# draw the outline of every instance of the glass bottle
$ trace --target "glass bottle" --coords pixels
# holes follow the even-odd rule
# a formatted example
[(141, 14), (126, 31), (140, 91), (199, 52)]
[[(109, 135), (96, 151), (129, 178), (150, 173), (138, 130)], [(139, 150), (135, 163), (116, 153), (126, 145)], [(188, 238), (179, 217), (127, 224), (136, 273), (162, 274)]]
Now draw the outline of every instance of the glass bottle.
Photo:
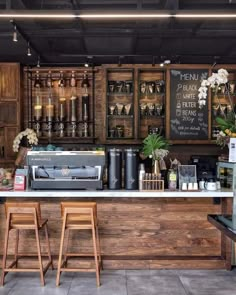
[(144, 164), (140, 164), (139, 169), (139, 190), (143, 190), (144, 188), (143, 179), (144, 181), (145, 173), (145, 168)]
[(88, 88), (90, 86), (88, 76), (87, 71), (84, 71), (83, 77), (81, 85), (82, 88)]
[(168, 188), (171, 190), (176, 190), (177, 186), (177, 171), (171, 168), (170, 168), (168, 172)]
[(63, 71), (60, 71), (60, 75), (58, 83), (59, 88), (60, 87), (64, 87), (65, 85), (64, 75)]
[(36, 71), (35, 78), (34, 87), (39, 88), (41, 87), (41, 83), (39, 71)]
[(72, 87), (76, 87), (76, 80), (75, 75), (75, 71), (72, 71), (70, 83), (71, 88)]
[(50, 70), (47, 75), (46, 84), (46, 86), (50, 88), (51, 87), (53, 87), (53, 84), (51, 72)]
[(70, 99), (70, 108), (71, 114), (70, 118), (71, 124), (71, 136), (74, 137), (76, 136), (76, 130), (77, 120), (76, 122), (77, 118), (76, 116), (77, 102), (77, 97), (73, 95), (72, 95)]

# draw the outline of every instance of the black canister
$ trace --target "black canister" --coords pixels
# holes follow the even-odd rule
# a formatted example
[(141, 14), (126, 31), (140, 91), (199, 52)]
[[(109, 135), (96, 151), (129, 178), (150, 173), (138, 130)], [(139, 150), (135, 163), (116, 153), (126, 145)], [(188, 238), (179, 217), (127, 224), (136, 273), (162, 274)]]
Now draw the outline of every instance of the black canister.
[(139, 151), (136, 149), (129, 148), (131, 149), (125, 149), (125, 189), (130, 190), (137, 190), (139, 187), (139, 183), (138, 179), (139, 173)]
[(122, 151), (119, 149), (117, 149), (113, 148), (115, 149), (110, 149), (108, 152), (108, 188), (112, 190), (121, 189), (122, 187)]

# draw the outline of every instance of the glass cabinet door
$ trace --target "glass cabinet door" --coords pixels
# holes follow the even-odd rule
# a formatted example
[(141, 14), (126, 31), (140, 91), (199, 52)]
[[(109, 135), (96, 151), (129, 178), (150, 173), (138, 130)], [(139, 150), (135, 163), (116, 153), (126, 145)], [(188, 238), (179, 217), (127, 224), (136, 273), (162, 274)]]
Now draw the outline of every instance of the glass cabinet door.
[(133, 69), (123, 69), (115, 68), (113, 69), (107, 69), (107, 83), (106, 100), (107, 104), (106, 111), (106, 138), (108, 139), (115, 140), (130, 139), (134, 138), (134, 80), (134, 74)]
[(163, 135), (165, 128), (165, 71), (158, 69), (138, 69), (138, 89), (139, 121), (139, 138), (145, 138), (149, 134), (157, 133)]
[(218, 162), (217, 165), (217, 176), (219, 179), (221, 184), (221, 188), (225, 188), (229, 189), (234, 190), (236, 189), (236, 163), (222, 162)]

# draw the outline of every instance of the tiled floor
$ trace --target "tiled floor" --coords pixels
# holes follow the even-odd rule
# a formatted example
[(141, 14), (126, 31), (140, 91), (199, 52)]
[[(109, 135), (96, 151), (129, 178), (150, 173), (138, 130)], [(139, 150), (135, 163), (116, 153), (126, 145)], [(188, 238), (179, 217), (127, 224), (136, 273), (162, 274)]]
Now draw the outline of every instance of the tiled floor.
[(0, 287), (0, 295), (36, 295), (40, 294), (49, 295), (123, 295), (204, 295), (236, 295), (236, 269), (232, 271), (217, 270), (219, 271), (193, 270), (147, 270), (143, 271), (135, 270), (123, 270), (115, 271), (107, 270), (102, 272), (101, 279), (102, 284), (98, 289), (96, 286), (95, 274), (89, 273), (70, 273), (62, 274), (60, 287), (55, 287), (55, 283), (56, 271), (49, 271), (46, 275), (46, 286), (41, 288), (39, 275), (32, 273), (11, 273), (6, 276), (6, 283), (4, 287)]

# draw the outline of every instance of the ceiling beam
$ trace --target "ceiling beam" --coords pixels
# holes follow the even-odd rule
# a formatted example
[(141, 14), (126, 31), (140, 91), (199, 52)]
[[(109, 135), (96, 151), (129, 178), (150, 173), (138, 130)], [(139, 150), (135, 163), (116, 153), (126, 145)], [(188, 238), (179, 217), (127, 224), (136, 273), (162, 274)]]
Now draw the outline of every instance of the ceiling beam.
[(179, 0), (166, 0), (164, 1), (163, 2), (163, 9), (174, 11), (177, 11), (179, 8)]
[[(80, 41), (82, 50), (86, 53), (89, 51), (87, 50), (84, 37), (84, 33), (85, 31), (83, 23), (81, 19), (76, 18), (75, 21), (77, 26), (79, 30), (81, 30), (82, 35)], [(72, 0), (70, 1), (72, 6), (73, 10), (78, 10), (79, 8), (79, 2), (76, 0)]]
[[(27, 37), (29, 36), (32, 38), (57, 38), (96, 37), (132, 37), (136, 32), (141, 37), (170, 37), (179, 38), (192, 37), (193, 31), (192, 27), (180, 29), (176, 28), (167, 29), (163, 32), (162, 28), (157, 28), (139, 28), (138, 32), (134, 29), (130, 29), (108, 28), (88, 29), (86, 32), (80, 29), (41, 29), (36, 31), (29, 28), (27, 31)], [(226, 39), (230, 38), (235, 37), (236, 33), (236, 29), (219, 29), (202, 29), (198, 31), (197, 38), (219, 38)], [(13, 33), (8, 31), (0, 32), (0, 36), (8, 36)], [(18, 22), (16, 26), (19, 26)]]
[[(133, 35), (132, 43), (131, 47), (132, 49), (130, 50), (134, 53), (132, 54), (136, 54), (136, 52), (138, 41), (138, 30), (140, 23), (136, 21), (134, 30)], [(137, 0), (137, 10), (140, 11), (142, 10), (142, 0)]]
[(12, 5), (11, 0), (6, 0), (6, 9), (11, 9), (12, 7)]

